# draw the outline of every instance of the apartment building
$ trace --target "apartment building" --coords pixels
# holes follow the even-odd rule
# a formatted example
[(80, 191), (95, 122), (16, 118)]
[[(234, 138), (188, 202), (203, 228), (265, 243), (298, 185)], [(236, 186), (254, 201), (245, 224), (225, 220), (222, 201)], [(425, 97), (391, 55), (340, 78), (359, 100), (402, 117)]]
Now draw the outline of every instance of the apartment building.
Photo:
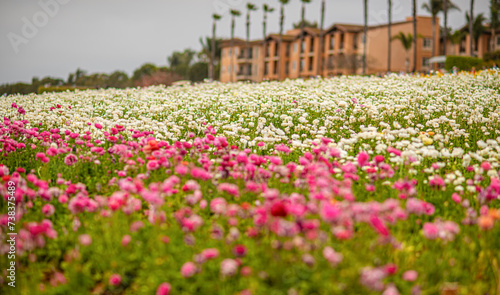
[[(497, 29), (494, 37), (493, 30), (489, 27), (489, 23), (485, 25), (486, 29), (478, 38), (477, 43), (475, 41), (473, 44), (473, 55), (478, 57), (482, 59), (487, 52), (500, 50), (500, 29)], [(459, 29), (465, 36), (461, 41), (456, 44), (451, 42), (450, 38), (448, 38), (447, 43), (447, 55), (451, 55), (470, 56), (470, 35), (468, 34), (469, 26), (465, 26)], [(441, 39), (441, 44), (440, 52), (443, 52), (443, 43)]]
[[(278, 34), (270, 34), (263, 40), (251, 41), (249, 46), (244, 40), (235, 39), (233, 49), (230, 40), (223, 41), (221, 45), (222, 49), (221, 70), (220, 78), (222, 82), (232, 82), (246, 80), (257, 82), (265, 80), (282, 80), (288, 78), (306, 78), (318, 75), (326, 76), (356, 74), (362, 74), (363, 36), (363, 25), (337, 23), (322, 31), (316, 28), (305, 28), (302, 37), (300, 29), (289, 30), (282, 37), (282, 47), (279, 46), (280, 38)], [(387, 24), (368, 26), (367, 37), (367, 74), (383, 73), (387, 71), (389, 37)], [(428, 61), (432, 56), (432, 46), (438, 43), (439, 39), (432, 40), (432, 17), (417, 16), (417, 58), (416, 71), (425, 71), (430, 69)], [(406, 52), (400, 41), (394, 39), (391, 43), (391, 72), (406, 71), (406, 58), (408, 55), (410, 65), (413, 65), (413, 48)], [(396, 35), (400, 32), (413, 34), (413, 20), (410, 16), (404, 21), (392, 23), (391, 36)], [(324, 40), (321, 45), (321, 36)]]

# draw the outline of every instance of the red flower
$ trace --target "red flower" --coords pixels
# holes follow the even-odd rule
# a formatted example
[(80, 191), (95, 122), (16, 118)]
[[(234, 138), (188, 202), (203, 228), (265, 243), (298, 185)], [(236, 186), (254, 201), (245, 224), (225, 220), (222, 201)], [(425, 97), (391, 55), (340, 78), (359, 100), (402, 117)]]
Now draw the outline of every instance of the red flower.
[(286, 217), (287, 215), (286, 209), (283, 203), (279, 202), (277, 202), (273, 204), (271, 208), (271, 215), (276, 217), (280, 216), (281, 217)]

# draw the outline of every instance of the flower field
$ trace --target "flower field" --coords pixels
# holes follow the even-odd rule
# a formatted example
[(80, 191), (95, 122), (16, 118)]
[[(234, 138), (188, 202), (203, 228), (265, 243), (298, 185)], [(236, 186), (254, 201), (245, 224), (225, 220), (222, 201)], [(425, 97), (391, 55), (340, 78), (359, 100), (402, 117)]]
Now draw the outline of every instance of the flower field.
[[(477, 74), (440, 75), (432, 76), (347, 77), (276, 82), (223, 84), (209, 83), (192, 86), (156, 87), (120, 90), (114, 89), (2, 97), (0, 101), (0, 175), (1, 191), (0, 212), (0, 294), (471, 294), (500, 294), (500, 71), (484, 71)], [(11, 288), (8, 267), (15, 260), (15, 288)], [(15, 257), (8, 241), (15, 232)]]

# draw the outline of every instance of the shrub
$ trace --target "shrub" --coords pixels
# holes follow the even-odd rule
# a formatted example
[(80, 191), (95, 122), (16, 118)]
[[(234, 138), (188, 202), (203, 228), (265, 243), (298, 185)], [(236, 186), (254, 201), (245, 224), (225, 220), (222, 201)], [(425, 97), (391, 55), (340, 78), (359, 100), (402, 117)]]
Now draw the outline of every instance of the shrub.
[(483, 65), (483, 60), (480, 58), (469, 57), (463, 56), (447, 56), (445, 64), (445, 68), (448, 72), (449, 71), (455, 66), (460, 70), (470, 71), (474, 66), (477, 69)]
[(77, 90), (96, 89), (93, 87), (85, 87), (65, 86), (51, 86), (47, 87), (41, 86), (38, 89), (38, 94), (41, 94), (45, 92), (64, 92), (69, 91), (73, 92)]
[(499, 61), (500, 59), (500, 50), (496, 50), (498, 51), (490, 52), (485, 53), (483, 58), (485, 62), (492, 61)]

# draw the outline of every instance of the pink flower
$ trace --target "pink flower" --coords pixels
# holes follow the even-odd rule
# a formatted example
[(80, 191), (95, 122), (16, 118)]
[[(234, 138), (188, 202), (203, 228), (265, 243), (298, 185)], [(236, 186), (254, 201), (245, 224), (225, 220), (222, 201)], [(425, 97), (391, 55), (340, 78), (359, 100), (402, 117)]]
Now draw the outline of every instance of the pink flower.
[(487, 171), (491, 169), (491, 166), (489, 162), (486, 161), (481, 163), (481, 168)]
[(222, 275), (225, 276), (230, 276), (235, 275), (238, 269), (238, 264), (235, 259), (226, 258), (228, 259), (224, 259), (221, 263), (221, 268), (220, 270)]
[(382, 220), (378, 217), (374, 215), (370, 217), (370, 223), (375, 230), (380, 234), (383, 236), (387, 236), (389, 235), (389, 231), (388, 229)]
[(159, 162), (155, 160), (152, 160), (147, 163), (147, 169), (150, 170), (157, 170), (160, 166)]
[(78, 162), (78, 157), (76, 155), (72, 154), (69, 154), (65, 157), (64, 162), (65, 164), (69, 166), (71, 166), (77, 162)]
[(102, 129), (103, 127), (101, 124), (97, 123), (95, 123), (95, 127), (98, 129)]
[(109, 280), (109, 284), (115, 286), (121, 285), (120, 284), (122, 280), (121, 276), (118, 274), (114, 274), (110, 276)]
[(412, 282), (416, 280), (418, 277), (418, 272), (414, 270), (409, 270), (405, 272), (404, 272), (402, 276), (403, 280)]
[(222, 214), (225, 213), (227, 205), (227, 203), (225, 199), (220, 197), (216, 198), (215, 198), (210, 201), (210, 210), (214, 213), (218, 214)]
[(195, 263), (191, 262), (186, 262), (181, 268), (181, 275), (186, 278), (192, 277), (196, 272), (197, 270)]
[(78, 237), (78, 239), (80, 244), (84, 246), (89, 246), (92, 242), (92, 237), (91, 239), (90, 235), (86, 234), (83, 234)]
[(436, 239), (438, 236), (438, 228), (435, 224), (431, 223), (425, 223), (423, 227), (423, 232), (424, 236), (428, 239)]
[(233, 254), (237, 257), (244, 257), (246, 255), (247, 251), (246, 247), (243, 245), (236, 245), (233, 249)]
[(203, 250), (200, 254), (204, 261), (211, 259), (217, 258), (219, 255), (219, 250), (215, 248), (210, 248)]
[(45, 216), (49, 216), (53, 215), (55, 211), (55, 207), (51, 204), (47, 204), (42, 207), (42, 212)]
[(339, 253), (338, 253), (331, 247), (328, 246), (323, 249), (323, 257), (333, 266), (335, 266), (343, 260), (343, 255)]
[(320, 215), (324, 221), (328, 222), (332, 222), (336, 220), (340, 215), (341, 213), (341, 209), (334, 205), (328, 202), (323, 202), (320, 213)]
[(129, 244), (131, 240), (131, 236), (130, 235), (126, 235), (124, 236), (123, 237), (121, 243), (123, 247), (125, 247)]
[(157, 295), (169, 295), (171, 290), (171, 285), (169, 283), (163, 282), (165, 283), (160, 284), (157, 289), (156, 294)]
[(370, 157), (369, 156), (366, 152), (363, 152), (359, 153), (357, 158), (357, 162), (360, 167), (362, 167), (366, 165)]

